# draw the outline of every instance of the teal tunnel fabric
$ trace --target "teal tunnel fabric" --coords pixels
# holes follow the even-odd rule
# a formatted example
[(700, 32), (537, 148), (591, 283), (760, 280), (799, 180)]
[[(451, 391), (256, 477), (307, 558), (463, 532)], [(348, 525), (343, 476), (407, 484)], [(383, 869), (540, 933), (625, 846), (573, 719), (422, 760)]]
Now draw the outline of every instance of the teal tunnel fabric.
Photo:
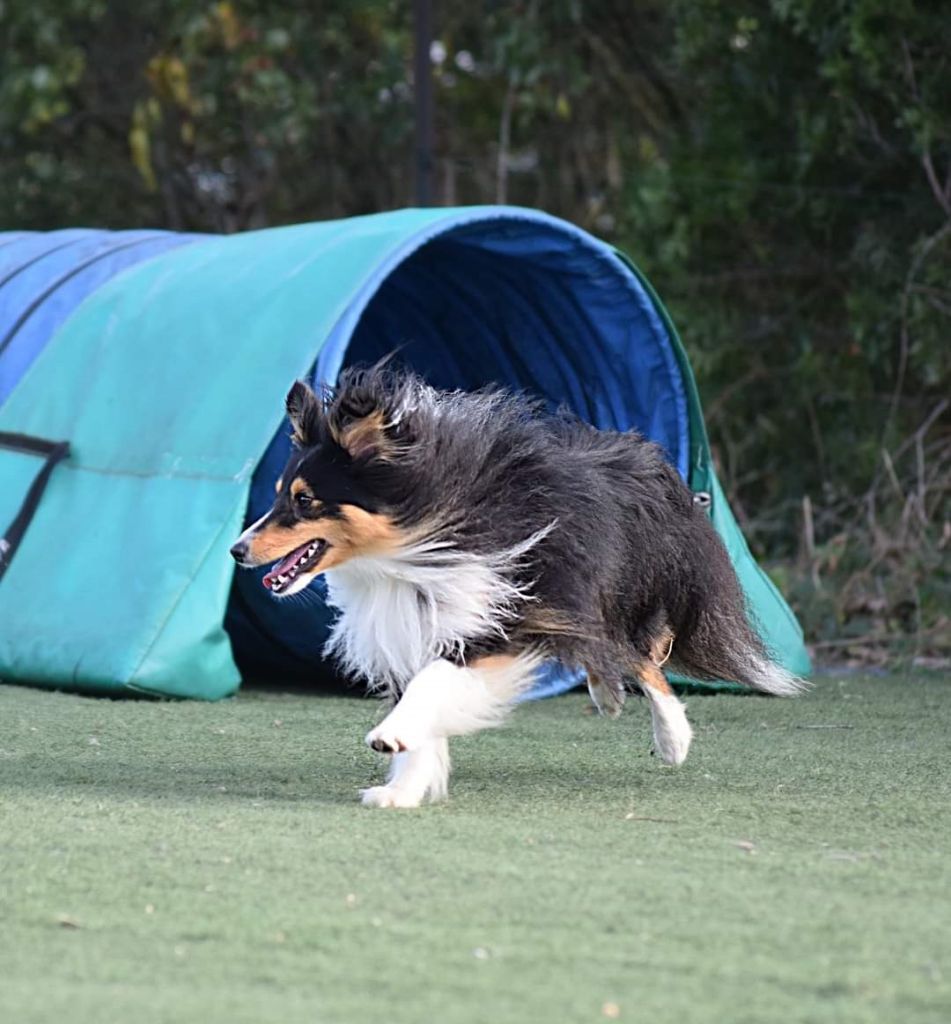
[[(689, 433), (683, 380), (672, 353), (669, 335), (635, 276), (603, 243), (541, 215), (516, 219), (509, 213), (500, 218), (483, 210), (461, 213), (411, 241), (395, 266), (378, 268), (322, 349), (313, 374), (317, 382), (334, 380), (341, 365), (372, 362), (398, 348), (398, 360), (440, 387), (470, 389), (497, 381), (544, 397), (552, 408), (565, 405), (599, 427), (625, 430), (634, 427), (663, 444), (685, 478), (688, 472)], [(331, 613), (315, 603), (279, 607), (259, 583), (264, 571), (237, 577), (227, 620), (237, 654), (249, 671), (265, 674), (279, 663), (284, 674), (305, 676), (314, 671), (314, 636), (326, 637)], [(248, 522), (263, 514), (273, 498), (273, 482), (289, 455), (288, 428), (277, 434), (252, 485)], [(538, 696), (574, 685), (578, 677), (559, 666), (548, 669), (534, 692)]]
[(74, 229), (47, 233), (0, 234), (0, 405), (4, 401), (49, 339), (83, 299), (120, 271), (159, 253), (185, 244), (197, 237), (157, 231), (106, 231)]
[[(504, 206), (439, 210), (413, 210), (222, 237), (143, 232), (62, 232), (0, 236), (0, 430), (70, 443), (71, 455), (56, 468), (0, 588), (0, 675), (49, 686), (215, 698), (234, 691), (241, 674), (320, 676), (326, 669), (319, 650), (330, 619), (317, 585), (306, 603), (276, 605), (253, 572), (233, 576), (226, 549), (238, 531), (268, 506), (288, 445), (281, 400), (295, 376), (332, 381), (344, 364), (369, 361), (398, 348), (400, 360), (440, 386), (468, 388), (493, 381), (532, 391), (554, 406), (565, 404), (598, 426), (639, 430), (658, 441), (692, 487), (714, 490), (693, 380), (673, 326), (648, 286), (624, 258), (585, 232), (540, 212)], [(721, 495), (713, 519), (736, 550), (737, 567), (769, 645), (796, 672), (809, 668), (797, 623), (747, 552)], [(0, 530), (12, 519), (38, 467), (28, 454), (0, 449)], [(578, 681), (572, 670), (553, 665), (535, 692), (554, 692)]]

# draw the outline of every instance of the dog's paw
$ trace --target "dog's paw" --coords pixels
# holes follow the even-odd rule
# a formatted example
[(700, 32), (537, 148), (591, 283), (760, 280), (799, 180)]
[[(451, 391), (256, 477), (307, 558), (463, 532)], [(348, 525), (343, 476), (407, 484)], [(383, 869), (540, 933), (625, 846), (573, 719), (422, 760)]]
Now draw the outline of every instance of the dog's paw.
[(371, 749), (384, 754), (393, 754), (406, 752), (408, 748), (392, 729), (388, 728), (386, 721), (366, 735), (365, 742)]
[(679, 766), (684, 762), (688, 754), (692, 739), (692, 731), (685, 717), (680, 722), (666, 723), (659, 728), (655, 724), (654, 735), (654, 752), (665, 763), (672, 766)]
[(659, 758), (666, 764), (674, 766), (682, 764), (686, 758), (692, 741), (692, 730), (686, 716), (684, 707), (673, 694), (666, 695), (652, 695), (651, 700), (654, 746), (654, 750)]
[(387, 808), (414, 808), (420, 806), (422, 800), (421, 796), (396, 785), (389, 784), (380, 786), (369, 787), (360, 791), (361, 801), (364, 806)]
[(430, 730), (425, 727), (425, 723), (415, 721), (409, 716), (393, 712), (381, 723), (366, 735), (365, 742), (372, 750), (389, 755), (409, 752), (419, 749), (433, 738)]

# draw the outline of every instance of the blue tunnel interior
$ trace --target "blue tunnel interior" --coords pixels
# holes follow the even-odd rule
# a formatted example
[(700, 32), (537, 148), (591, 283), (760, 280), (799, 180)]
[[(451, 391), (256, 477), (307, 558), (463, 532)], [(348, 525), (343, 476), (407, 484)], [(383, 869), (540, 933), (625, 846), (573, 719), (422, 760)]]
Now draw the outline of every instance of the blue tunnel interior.
[[(689, 421), (685, 386), (666, 326), (640, 280), (610, 247), (559, 222), (540, 220), (482, 220), (452, 225), (401, 256), (397, 263), (382, 267), (356, 298), (324, 346), (313, 370), (314, 383), (334, 380), (342, 366), (370, 363), (398, 349), (397, 362), (413, 369), (438, 387), (469, 389), (497, 382), (539, 396), (553, 409), (564, 405), (598, 428), (635, 429), (661, 444), (686, 480), (689, 461)], [(236, 574), (226, 622), (239, 666), (245, 676), (281, 676), (326, 683), (334, 674), (320, 655), (333, 613), (324, 604), (320, 579), (296, 602), (276, 602), (261, 585), (262, 571)], [(254, 474), (246, 522), (260, 518), (273, 500), (274, 484), (289, 454), (289, 426), (283, 423)], [(563, 691), (579, 681), (571, 669), (552, 665), (539, 680), (534, 696)]]

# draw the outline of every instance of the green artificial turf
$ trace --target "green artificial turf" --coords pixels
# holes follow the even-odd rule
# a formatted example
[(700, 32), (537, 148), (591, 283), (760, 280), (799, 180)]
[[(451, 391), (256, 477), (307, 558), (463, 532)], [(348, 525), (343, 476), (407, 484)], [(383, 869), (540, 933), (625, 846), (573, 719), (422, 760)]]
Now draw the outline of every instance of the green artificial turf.
[(949, 865), (951, 690), (946, 679), (829, 678), (797, 702), (696, 694), (688, 699), (697, 741), (685, 767), (670, 770), (649, 756), (649, 718), (638, 700), (617, 723), (588, 716), (581, 694), (521, 707), (508, 728), (455, 742), (451, 801), (415, 811), (372, 811), (356, 803), (357, 788), (382, 776), (382, 760), (361, 745), (377, 709), (368, 701), (251, 691), (222, 704), (117, 702), (0, 686), (0, 1021), (11, 1022), (222, 1024), (321, 1022), (600, 1022), (873, 1022), (879, 1024), (951, 1021), (951, 871)]

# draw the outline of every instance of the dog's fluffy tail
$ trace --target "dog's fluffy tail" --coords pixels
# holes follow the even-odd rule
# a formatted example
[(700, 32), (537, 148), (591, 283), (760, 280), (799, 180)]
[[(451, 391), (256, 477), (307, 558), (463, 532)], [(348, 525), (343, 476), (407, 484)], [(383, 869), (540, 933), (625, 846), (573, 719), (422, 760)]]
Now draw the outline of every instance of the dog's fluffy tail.
[(686, 675), (694, 678), (737, 682), (760, 692), (777, 696), (794, 696), (808, 690), (809, 682), (786, 670), (771, 657), (750, 625), (743, 607), (735, 607), (700, 611), (690, 636), (675, 639), (673, 652), (677, 665)]
[(699, 679), (734, 681), (761, 692), (778, 696), (793, 696), (806, 690), (809, 684), (780, 665), (771, 657), (749, 619), (744, 596), (731, 561), (720, 539), (710, 528), (697, 536), (697, 549), (702, 555), (702, 570), (698, 571), (688, 613), (681, 622), (681, 630), (675, 637), (671, 659), (688, 676)]
[(810, 687), (807, 681), (793, 674), (773, 660), (761, 648), (757, 650), (748, 647), (737, 652), (737, 669), (734, 674), (739, 682), (761, 692), (777, 696), (796, 696)]

